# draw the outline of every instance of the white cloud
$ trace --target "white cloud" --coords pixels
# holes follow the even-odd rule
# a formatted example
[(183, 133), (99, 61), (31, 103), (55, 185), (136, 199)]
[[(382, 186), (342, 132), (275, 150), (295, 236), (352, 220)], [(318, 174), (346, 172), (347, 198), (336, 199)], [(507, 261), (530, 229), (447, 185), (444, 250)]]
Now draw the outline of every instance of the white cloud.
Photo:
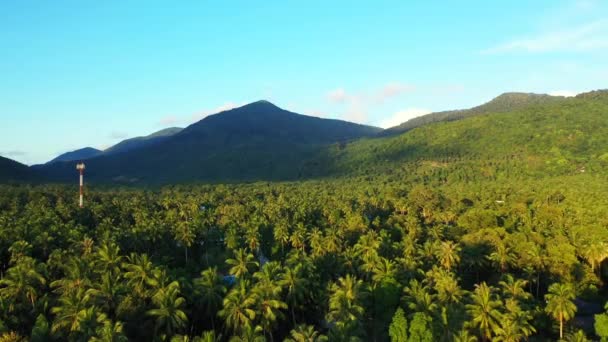
[(539, 34), (534, 36), (517, 39), (499, 45), (482, 51), (483, 54), (496, 54), (514, 52), (540, 53), (561, 51), (572, 52), (579, 52), (608, 49), (608, 19), (603, 19), (582, 25), (556, 31)]
[(349, 121), (359, 123), (367, 123), (368, 119), (368, 108), (373, 105), (377, 105), (384, 104), (387, 100), (395, 98), (404, 94), (415, 90), (414, 86), (397, 82), (390, 82), (378, 89), (366, 92), (356, 94), (352, 94), (341, 88), (337, 88), (328, 92), (326, 97), (329, 102), (348, 105), (340, 117), (340, 118)]
[(179, 119), (175, 116), (171, 115), (163, 117), (159, 120), (158, 125), (166, 127), (168, 126), (172, 126), (178, 123), (179, 121)]
[(553, 96), (558, 96), (571, 97), (575, 96), (579, 93), (578, 92), (567, 90), (555, 90), (557, 91), (552, 91), (547, 94)]
[(347, 101), (350, 97), (343, 88), (338, 88), (328, 92), (326, 96), (327, 98), (330, 102), (339, 103), (343, 103)]
[(415, 90), (415, 86), (400, 83), (396, 82), (392, 82), (387, 84), (376, 94), (375, 99), (377, 102), (381, 103), (391, 98), (396, 97), (405, 93), (410, 92)]
[(413, 118), (427, 114), (432, 112), (428, 109), (416, 108), (408, 108), (396, 112), (389, 117), (379, 122), (377, 126), (384, 128), (388, 128), (396, 126)]

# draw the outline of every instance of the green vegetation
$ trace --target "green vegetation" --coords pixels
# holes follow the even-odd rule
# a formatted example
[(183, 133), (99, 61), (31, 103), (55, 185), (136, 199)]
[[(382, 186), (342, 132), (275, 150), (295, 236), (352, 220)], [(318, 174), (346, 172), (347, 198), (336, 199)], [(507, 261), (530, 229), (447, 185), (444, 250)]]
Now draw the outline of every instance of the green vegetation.
[(603, 308), (607, 300), (608, 177), (608, 102), (606, 94), (601, 92), (489, 115), (480, 115), (453, 122), (427, 125), (393, 137), (366, 138), (344, 144), (331, 144), (314, 152), (314, 163), (299, 163), (301, 181), (241, 184), (176, 185), (159, 188), (121, 188), (96, 186), (87, 188), (85, 209), (76, 208), (76, 186), (52, 185), (0, 185), (0, 340), (113, 341), (489, 341), (556, 340), (581, 341), (608, 338), (608, 315)]

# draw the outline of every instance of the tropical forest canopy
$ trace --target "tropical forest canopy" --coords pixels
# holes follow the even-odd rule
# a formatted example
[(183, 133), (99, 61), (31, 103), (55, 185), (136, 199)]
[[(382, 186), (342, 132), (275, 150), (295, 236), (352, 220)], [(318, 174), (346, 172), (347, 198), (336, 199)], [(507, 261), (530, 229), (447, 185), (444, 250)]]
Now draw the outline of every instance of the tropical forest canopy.
[[(280, 138), (296, 147), (309, 158), (292, 165), (274, 164), (253, 170), (273, 170), (278, 181), (243, 183), (227, 172), (228, 184), (183, 184), (158, 187), (119, 187), (101, 181), (86, 188), (84, 208), (77, 208), (77, 185), (14, 183), (0, 186), (0, 335), (2, 340), (141, 341), (484, 341), (559, 340), (578, 341), (608, 339), (608, 315), (605, 311), (608, 249), (608, 95), (596, 92), (569, 99), (560, 99), (424, 125), (401, 134), (378, 137), (372, 127), (343, 126), (345, 133), (364, 136), (345, 140), (317, 135), (312, 143), (303, 136)], [(223, 156), (209, 156), (218, 166), (204, 175), (221, 175)], [(264, 138), (250, 132), (246, 141), (264, 143)], [(233, 157), (253, 144), (227, 151)], [(248, 174), (242, 180), (259, 180), (256, 174)]]

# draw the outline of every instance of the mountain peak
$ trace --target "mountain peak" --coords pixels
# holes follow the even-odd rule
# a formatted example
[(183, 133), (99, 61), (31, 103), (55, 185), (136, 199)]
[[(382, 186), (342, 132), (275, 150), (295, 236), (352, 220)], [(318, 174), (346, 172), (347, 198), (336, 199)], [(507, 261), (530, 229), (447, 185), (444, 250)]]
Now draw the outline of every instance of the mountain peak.
[(242, 108), (250, 108), (269, 109), (280, 109), (279, 107), (267, 100), (262, 99), (248, 104), (241, 107)]

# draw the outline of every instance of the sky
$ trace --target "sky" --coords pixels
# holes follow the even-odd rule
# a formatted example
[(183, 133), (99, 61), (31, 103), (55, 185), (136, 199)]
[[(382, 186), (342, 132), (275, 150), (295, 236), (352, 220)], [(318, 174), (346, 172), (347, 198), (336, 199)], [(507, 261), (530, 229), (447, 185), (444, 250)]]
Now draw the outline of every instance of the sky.
[(104, 149), (126, 138), (144, 135), (172, 126), (186, 126), (216, 112), (262, 99), (294, 112), (385, 127), (389, 127), (428, 112), (473, 107), (507, 91), (546, 93), (569, 96), (585, 91), (608, 88), (608, 0), (427, 1), (203, 1), (61, 1), (0, 1), (0, 155), (28, 164), (43, 163), (64, 152), (88, 146)]

